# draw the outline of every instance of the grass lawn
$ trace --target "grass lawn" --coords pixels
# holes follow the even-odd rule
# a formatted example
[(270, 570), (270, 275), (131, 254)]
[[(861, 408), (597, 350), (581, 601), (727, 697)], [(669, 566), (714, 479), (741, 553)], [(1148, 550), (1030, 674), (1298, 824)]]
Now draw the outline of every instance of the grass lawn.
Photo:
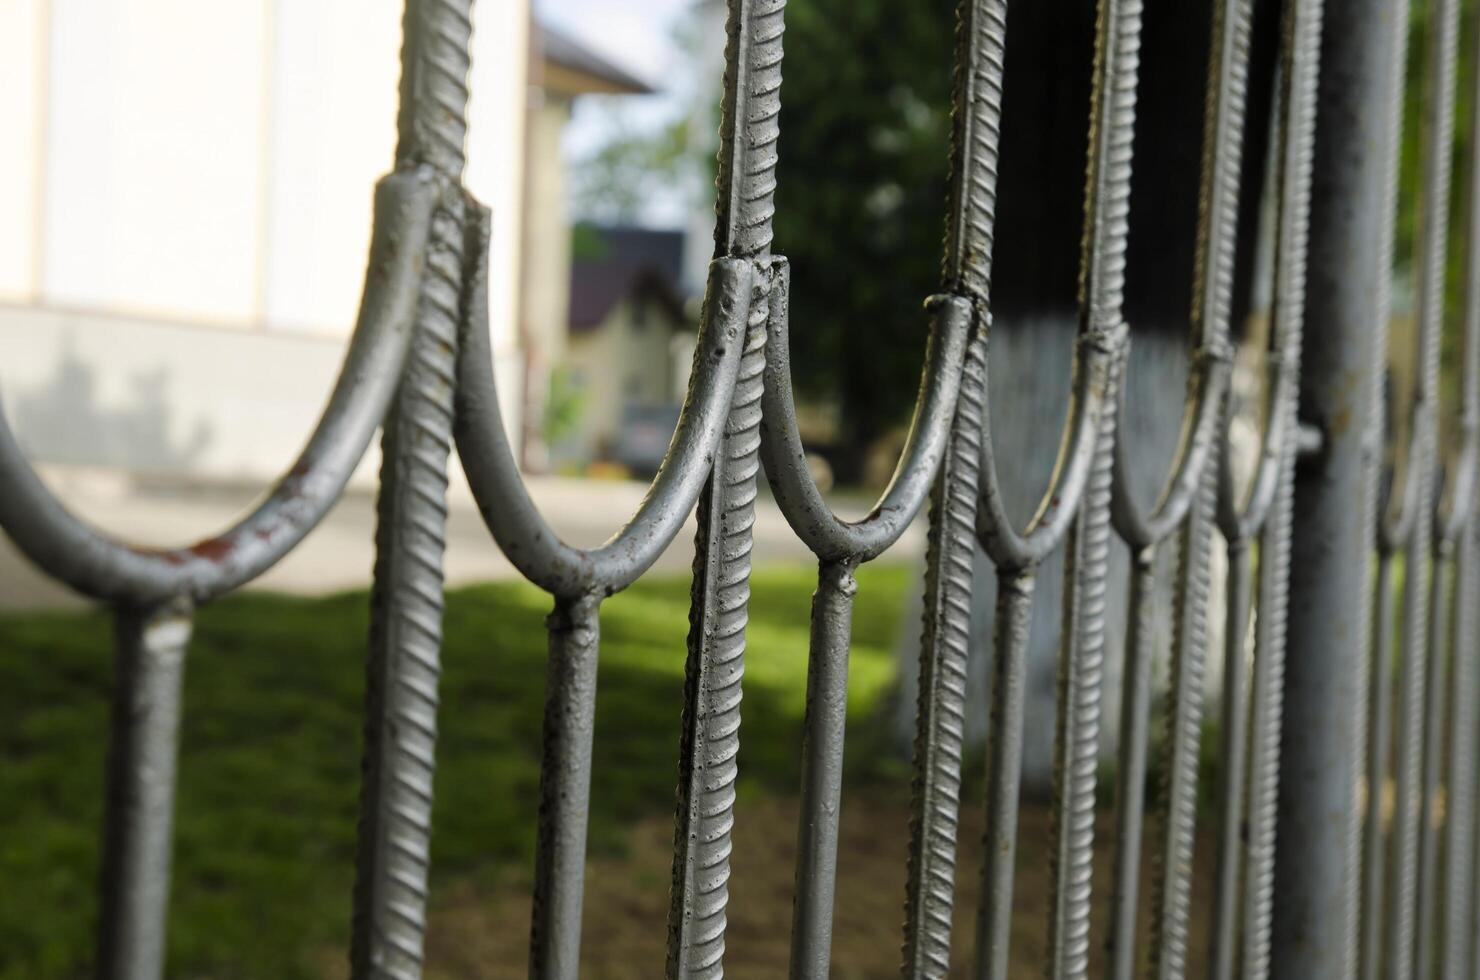
[[(367, 597), (359, 593), (314, 600), (252, 594), (231, 598), (200, 612), (187, 673), (170, 936), (171, 976), (292, 979), (325, 974), (325, 951), (347, 949), (361, 737)], [(92, 957), (111, 663), (109, 618), (100, 613), (0, 616), (0, 977), (38, 980), (85, 975)], [(448, 596), (434, 836), (434, 893), (486, 895), (504, 882), (526, 885), (533, 849), (545, 667), (545, 595), (521, 583), (458, 589)], [(673, 807), (688, 605), (687, 578), (649, 580), (606, 602), (603, 612), (591, 842), (593, 869), (624, 860), (638, 832), (651, 836)], [(753, 583), (739, 791), (762, 810), (796, 791), (804, 698), (809, 605), (816, 571), (808, 566), (758, 569)], [(853, 635), (849, 763), (853, 787), (878, 778), (900, 786), (898, 764), (879, 748), (877, 727), (863, 724), (890, 686), (909, 569), (871, 566), (861, 572)], [(655, 869), (652, 893), (667, 892), (662, 869)], [(661, 917), (644, 928), (661, 939)], [(891, 843), (903, 859), (903, 828)]]

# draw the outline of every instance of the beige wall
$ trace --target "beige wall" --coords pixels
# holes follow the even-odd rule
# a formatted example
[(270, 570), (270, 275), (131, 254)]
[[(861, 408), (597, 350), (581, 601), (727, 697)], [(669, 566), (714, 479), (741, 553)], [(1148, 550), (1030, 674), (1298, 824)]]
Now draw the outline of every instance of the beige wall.
[(673, 403), (683, 395), (675, 392), (675, 356), (690, 357), (693, 343), (675, 342), (674, 326), (666, 314), (651, 304), (645, 326), (637, 327), (630, 301), (619, 304), (600, 327), (571, 337), (566, 363), (581, 388), (581, 416), (577, 434), (571, 440), (572, 448), (589, 458), (609, 449), (621, 423), (623, 407), (630, 402), (657, 405)]
[[(264, 342), (260, 352), (224, 341), (221, 327), (255, 335), (323, 338), (337, 352), (355, 321), (369, 240), (373, 183), (393, 165), (402, 0), (0, 0), (0, 132), (7, 134), (0, 165), (0, 330), (20, 333), (1, 339), (0, 386), (8, 406), (54, 375), (63, 343), (70, 343), (104, 393), (126, 390), (131, 376), (150, 369), (214, 379), (223, 392), (263, 384), (260, 369), (279, 345)], [(529, 5), (513, 0), (480, 5), (475, 25), (466, 183), (494, 211), (491, 323), (506, 407), (517, 419), (517, 334), (515, 330)], [(288, 462), (297, 446), (240, 435), (246, 450), (228, 466), (270, 474)], [(313, 356), (307, 362), (326, 365), (283, 399), (320, 404), (339, 358)], [(241, 424), (225, 409), (202, 405), (220, 433)], [(181, 325), (201, 330), (200, 343), (182, 341)]]

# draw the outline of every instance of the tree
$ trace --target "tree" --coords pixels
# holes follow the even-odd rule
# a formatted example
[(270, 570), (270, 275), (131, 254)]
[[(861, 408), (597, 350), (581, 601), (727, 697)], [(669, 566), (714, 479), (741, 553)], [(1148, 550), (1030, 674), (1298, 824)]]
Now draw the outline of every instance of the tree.
[(788, 6), (775, 247), (792, 261), (791, 338), (794, 382), (805, 396), (836, 399), (842, 424), (833, 464), (841, 480), (856, 480), (868, 444), (909, 416), (927, 332), (921, 302), (938, 287), (947, 175), (954, 18), (953, 0), (794, 0)]

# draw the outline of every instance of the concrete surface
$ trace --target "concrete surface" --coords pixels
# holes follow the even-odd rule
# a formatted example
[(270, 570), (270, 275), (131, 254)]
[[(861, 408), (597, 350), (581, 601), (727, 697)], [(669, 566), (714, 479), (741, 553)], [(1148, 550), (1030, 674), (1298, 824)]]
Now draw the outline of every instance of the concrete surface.
[[(187, 543), (226, 528), (253, 503), (261, 489), (235, 485), (132, 478), (107, 470), (45, 467), (42, 477), (78, 515), (131, 540), (155, 546)], [(369, 586), (373, 560), (374, 492), (353, 488), (303, 543), (250, 587), (309, 596)], [(557, 530), (576, 546), (595, 546), (610, 537), (635, 510), (648, 486), (642, 483), (530, 477), (531, 496)], [(446, 569), (449, 586), (518, 577), (492, 540), (460, 479), (451, 492)], [(0, 535), (0, 610), (76, 607), (86, 601), (42, 575)], [(774, 503), (764, 492), (758, 503), (754, 561), (811, 561), (810, 553), (797, 541)], [(695, 528), (692, 514), (684, 529), (655, 565), (656, 573), (685, 574), (691, 567)], [(892, 560), (917, 561), (924, 547), (923, 516), (889, 555)], [(860, 517), (864, 508), (854, 505), (843, 508), (844, 516)]]

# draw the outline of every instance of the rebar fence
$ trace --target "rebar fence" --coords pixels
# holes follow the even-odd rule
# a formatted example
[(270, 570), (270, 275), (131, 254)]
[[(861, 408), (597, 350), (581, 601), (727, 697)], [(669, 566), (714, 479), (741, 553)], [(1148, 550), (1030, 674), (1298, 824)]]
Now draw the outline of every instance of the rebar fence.
[[(1011, 944), (1025, 718), (1024, 683), (1035, 578), (1045, 557), (1066, 549), (1046, 972), (1050, 977), (1459, 978), (1480, 975), (1476, 784), (1480, 728), (1480, 522), (1474, 520), (1480, 422), (1480, 247), (1466, 249), (1463, 310), (1445, 309), (1461, 22), (1459, 0), (1426, 0), (1422, 117), (1404, 119), (1409, 0), (1212, 0), (1189, 377), (1180, 445), (1155, 502), (1136, 499), (1118, 426), (1134, 325), (1123, 316), (1143, 2), (1098, 0), (1073, 390), (1053, 481), (1025, 527), (1008, 518), (989, 428), (994, 216), (1009, 0), (960, 0), (944, 256), (914, 420), (892, 483), (866, 519), (848, 523), (832, 513), (804, 463), (788, 354), (790, 269), (772, 246), (786, 0), (729, 0), (714, 253), (687, 398), (666, 458), (633, 519), (598, 549), (564, 544), (529, 498), (500, 416), (488, 335), (488, 212), (462, 188), (472, 0), (407, 0), (396, 167), (376, 189), (375, 229), (358, 323), (337, 385), (303, 454), (255, 511), (221, 535), (175, 550), (140, 549), (89, 528), (52, 497), (0, 425), (0, 525), (49, 574), (116, 609), (116, 669), (98, 952), (99, 977), (162, 978), (181, 699), (193, 609), (245, 585), (296, 546), (332, 506), (379, 427), (382, 446), (351, 963), (355, 978), (421, 976), (437, 732), (447, 474), (453, 444), (492, 537), (521, 574), (552, 596), (529, 975), (578, 977), (602, 601), (640, 578), (698, 510), (665, 969), (670, 979), (722, 976), (736, 794), (752, 528), (761, 470), (793, 531), (816, 556), (790, 976), (828, 977), (839, 844), (850, 627), (858, 566), (885, 554), (930, 500), (902, 975), (1014, 977), (1025, 956)], [(1263, 426), (1251, 480), (1237, 480), (1230, 437), (1240, 196), (1251, 193), (1244, 138), (1251, 126), (1270, 127), (1273, 271)], [(1385, 373), (1403, 128), (1422, 130), (1412, 396), (1389, 425)], [(983, 880), (975, 937), (952, 935), (963, 789), (966, 717), (990, 711)], [(967, 688), (973, 553), (982, 547), (998, 572), (990, 700)], [(1121, 717), (1104, 719), (1109, 555), (1118, 547), (1132, 554)], [(1161, 713), (1153, 715), (1156, 556), (1176, 554), (1171, 664)], [(1252, 21), (1271, 5), (1280, 19), (1272, 105), (1250, 105)], [(1096, 848), (1101, 727), (1119, 724), (1112, 848)], [(1446, 320), (1460, 324), (1461, 350), (1446, 408), (1440, 351)], [(1210, 671), (1222, 659), (1219, 743), (1203, 746)], [(1480, 228), (1480, 167), (1464, 168), (1467, 234)], [(1146, 797), (1154, 717), (1164, 721), (1157, 791)], [(1213, 807), (1199, 807), (1206, 758), (1217, 756)], [(1212, 901), (1194, 909), (1193, 876), (1213, 874)], [(1213, 617), (1226, 617), (1222, 658), (1209, 655)], [(1227, 557), (1226, 595), (1213, 595), (1217, 552)], [(1211, 869), (1194, 860), (1200, 831), (1215, 849)], [(1209, 935), (1206, 961), (1189, 944), (1194, 925)], [(1109, 916), (1091, 914), (1095, 890), (1107, 888)]]

